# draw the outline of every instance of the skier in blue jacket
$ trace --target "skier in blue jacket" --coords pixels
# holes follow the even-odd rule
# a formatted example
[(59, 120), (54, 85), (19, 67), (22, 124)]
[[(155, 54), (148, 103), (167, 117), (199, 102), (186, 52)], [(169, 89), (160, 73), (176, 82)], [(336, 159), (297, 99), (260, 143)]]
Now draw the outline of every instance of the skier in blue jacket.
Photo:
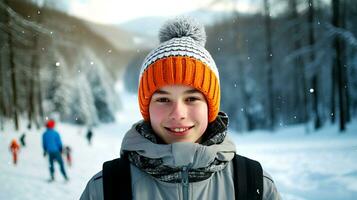
[(46, 124), (47, 130), (44, 132), (42, 137), (43, 153), (44, 156), (49, 155), (49, 163), (50, 177), (51, 175), (49, 182), (54, 181), (54, 161), (58, 162), (60, 166), (60, 170), (65, 180), (68, 181), (68, 177), (66, 173), (63, 160), (61, 155), (62, 151), (63, 148), (62, 143), (60, 136), (58, 132), (54, 130), (55, 122), (54, 120), (48, 120)]

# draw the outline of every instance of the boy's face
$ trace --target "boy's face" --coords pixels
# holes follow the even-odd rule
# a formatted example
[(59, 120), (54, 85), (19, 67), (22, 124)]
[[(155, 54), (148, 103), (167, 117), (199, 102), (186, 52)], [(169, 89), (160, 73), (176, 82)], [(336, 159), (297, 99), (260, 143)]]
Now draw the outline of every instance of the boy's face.
[(150, 120), (152, 128), (161, 139), (168, 144), (179, 142), (199, 142), (208, 125), (208, 108), (206, 100), (203, 94), (194, 88), (192, 87), (181, 85), (170, 85), (158, 89), (152, 96), (149, 107)]

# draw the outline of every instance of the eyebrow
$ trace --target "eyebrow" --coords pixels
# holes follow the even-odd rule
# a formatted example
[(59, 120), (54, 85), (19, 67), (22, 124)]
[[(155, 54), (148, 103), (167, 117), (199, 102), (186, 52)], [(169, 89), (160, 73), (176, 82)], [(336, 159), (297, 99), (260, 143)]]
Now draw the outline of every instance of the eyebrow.
[[(196, 89), (192, 89), (184, 91), (184, 94), (191, 94), (200, 93), (200, 91)], [(160, 89), (156, 91), (155, 90), (154, 94), (170, 94), (170, 93), (164, 90), (160, 90)]]

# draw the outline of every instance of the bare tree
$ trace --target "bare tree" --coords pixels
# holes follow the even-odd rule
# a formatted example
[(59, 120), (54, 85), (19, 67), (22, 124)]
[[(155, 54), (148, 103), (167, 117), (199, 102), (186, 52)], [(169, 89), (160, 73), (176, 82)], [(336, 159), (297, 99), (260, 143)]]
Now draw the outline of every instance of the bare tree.
[[(306, 93), (307, 89), (306, 85), (305, 66), (302, 56), (297, 56), (294, 60), (294, 70), (295, 68), (294, 75), (295, 87), (298, 92), (294, 92), (294, 107), (299, 114), (301, 120), (297, 120), (300, 122), (304, 122), (304, 123), (308, 122), (307, 99), (307, 95)], [(289, 0), (289, 7), (291, 10), (290, 18), (292, 22), (293, 26), (292, 33), (294, 40), (293, 51), (297, 51), (302, 47), (300, 39), (298, 34), (301, 34), (301, 29), (299, 23), (299, 15), (297, 9), (297, 0)]]
[(4, 121), (3, 117), (4, 118), (6, 114), (5, 107), (5, 103), (3, 98), (5, 97), (5, 88), (3, 82), (3, 75), (4, 73), (2, 68), (2, 64), (1, 53), (0, 55), (0, 122), (1, 130), (4, 130), (4, 125), (3, 127)]
[[(312, 66), (316, 69), (313, 74), (311, 83), (313, 90), (312, 94), (313, 96), (313, 102), (314, 122), (314, 129), (318, 129), (322, 126), (320, 117), (319, 108), (319, 80), (318, 73), (319, 75), (319, 68), (318, 66)], [(310, 65), (314, 65), (315, 57), (315, 53), (313, 48), (315, 44), (314, 27), (314, 4), (313, 0), (308, 0), (308, 14), (309, 34), (309, 44), (311, 48), (310, 55)]]
[[(341, 40), (342, 44), (342, 51), (343, 69), (343, 78), (345, 86), (342, 88), (346, 91), (344, 91), (346, 108), (346, 122), (350, 122), (351, 118), (350, 113), (350, 101), (348, 76), (347, 67), (347, 46), (345, 41), (343, 40)], [(346, 23), (347, 7), (347, 0), (342, 0), (341, 17), (340, 15), (341, 23), (341, 27), (342, 29), (346, 29), (347, 27)]]
[[(13, 37), (11, 29), (12, 21), (11, 17), (9, 13), (6, 13), (6, 17), (8, 30), (7, 40), (9, 55), (10, 66), (11, 74), (11, 79), (12, 91), (13, 97), (12, 95), (13, 106), (12, 104), (13, 110), (13, 118), (16, 131), (17, 130), (19, 130), (18, 110), (17, 99), (17, 95), (16, 76), (16, 67), (14, 61), (14, 56), (13, 41)], [(4, 4), (7, 5), (9, 5), (7, 0), (5, 0)]]
[(269, 103), (268, 104), (270, 120), (269, 126), (271, 130), (273, 130), (275, 125), (275, 116), (274, 103), (274, 99), (273, 76), (273, 67), (272, 58), (273, 54), (272, 49), (272, 36), (271, 25), (270, 8), (268, 0), (264, 0), (264, 6), (265, 20), (266, 48), (267, 68), (267, 81), (268, 93), (268, 97), (267, 99)]
[[(0, 122), (1, 130), (5, 129), (4, 128), (3, 123), (4, 125), (4, 119), (2, 119), (6, 116), (5, 99), (4, 101), (5, 95), (5, 84), (4, 86), (5, 73), (3, 68), (3, 64), (2, 51), (4, 47), (5, 43), (4, 41), (5, 35), (5, 30), (4, 32), (1, 28), (0, 30)], [(5, 10), (0, 7), (0, 27), (5, 27), (4, 24), (5, 24), (3, 21), (6, 15), (6, 10)]]
[[(335, 57), (333, 65), (334, 70), (336, 73), (337, 87), (338, 91), (339, 107), (339, 122), (340, 130), (341, 132), (345, 130), (346, 118), (346, 97), (345, 93), (346, 91), (345, 89), (346, 85), (344, 73), (343, 58), (343, 54), (342, 50), (344, 46), (342, 40), (338, 37), (336, 35), (333, 41), (333, 45), (335, 52)], [(332, 20), (332, 22), (333, 26), (338, 27), (336, 28), (341, 27), (340, 14), (340, 4), (339, 0), (332, 0), (331, 4), (333, 13)]]
[[(39, 41), (40, 33), (36, 31), (34, 31), (33, 36), (33, 47), (32, 47), (35, 53), (32, 55), (31, 64), (30, 68), (31, 68), (30, 82), (29, 86), (28, 103), (28, 128), (32, 128), (32, 121), (34, 121), (38, 129), (40, 127), (39, 123), (35, 114), (36, 109), (36, 105), (38, 106), (38, 110), (41, 116), (41, 119), (43, 119), (42, 98), (40, 85), (40, 81), (41, 79), (39, 71), (40, 71), (39, 60)], [(41, 10), (38, 10), (36, 15), (33, 18), (35, 22), (35, 23), (40, 24), (42, 23), (43, 13), (41, 13)], [(35, 91), (36, 93), (36, 88), (37, 87), (38, 94), (36, 97)], [(37, 97), (37, 104), (35, 103), (36, 99)], [(44, 5), (46, 5), (46, 1), (45, 0)]]

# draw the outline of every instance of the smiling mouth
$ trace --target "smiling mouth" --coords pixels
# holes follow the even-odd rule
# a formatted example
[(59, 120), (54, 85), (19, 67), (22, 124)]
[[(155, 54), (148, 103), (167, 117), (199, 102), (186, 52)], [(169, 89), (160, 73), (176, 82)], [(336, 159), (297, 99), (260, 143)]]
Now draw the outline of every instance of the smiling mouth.
[(165, 129), (171, 133), (176, 136), (179, 136), (186, 135), (190, 129), (194, 127), (195, 126), (190, 126), (192, 127), (178, 128), (171, 128), (165, 127)]

